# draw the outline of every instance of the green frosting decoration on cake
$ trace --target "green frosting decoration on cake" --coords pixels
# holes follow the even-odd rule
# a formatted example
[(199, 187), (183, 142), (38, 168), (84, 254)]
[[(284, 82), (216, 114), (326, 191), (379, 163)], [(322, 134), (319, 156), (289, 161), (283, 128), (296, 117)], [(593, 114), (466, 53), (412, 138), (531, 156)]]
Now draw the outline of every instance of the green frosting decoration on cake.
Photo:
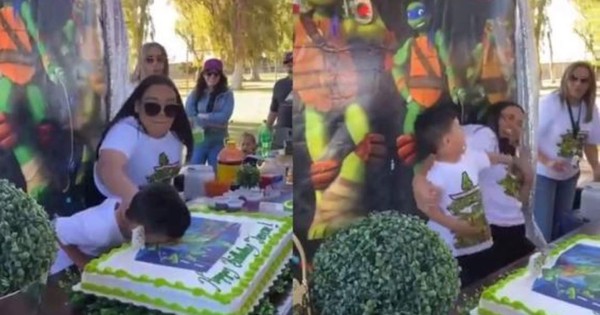
[[(152, 284), (155, 288), (166, 287), (188, 292), (195, 296), (202, 296), (219, 302), (225, 306), (244, 293), (260, 269), (272, 255), (272, 250), (293, 230), (291, 217), (283, 218), (262, 213), (218, 213), (196, 208), (191, 212), (213, 214), (221, 214), (228, 216), (270, 220), (282, 223), (278, 232), (274, 234), (264, 246), (262, 251), (249, 266), (248, 270), (241, 278), (236, 286), (232, 288), (230, 293), (218, 293), (210, 294), (201, 288), (188, 287), (179, 281), (173, 282), (163, 278), (153, 279), (146, 275), (135, 276), (123, 269), (101, 268), (99, 266), (117, 254), (130, 248), (128, 244), (114, 249), (107, 254), (90, 262), (85, 268), (86, 273), (96, 274), (121, 278), (126, 278), (135, 282)], [(183, 309), (181, 306), (158, 299), (153, 299), (144, 295), (112, 288), (104, 287), (89, 283), (82, 283), (82, 288), (89, 291), (93, 291), (110, 296), (116, 296), (179, 312), (185, 312), (192, 315), (212, 315), (217, 313)], [(269, 280), (282, 264), (291, 251), (292, 245), (290, 241), (269, 268), (263, 281)], [(259, 288), (246, 303), (259, 300), (260, 296), (254, 296), (263, 290)], [(257, 287), (264, 287), (267, 283), (262, 283)], [(247, 310), (239, 314), (246, 314), (252, 310)], [(250, 306), (246, 305), (246, 308), (251, 307), (253, 302)]]
[[(525, 275), (528, 271), (527, 266), (516, 270), (490, 287), (482, 293), (482, 298), (489, 301), (517, 310), (529, 315), (548, 315), (544, 310), (533, 310), (529, 308), (520, 301), (511, 301), (508, 297), (498, 298), (496, 294), (515, 279)], [(549, 252), (549, 256), (556, 256), (578, 242), (584, 240), (600, 241), (600, 235), (587, 235), (579, 234), (556, 244), (556, 246)], [(480, 315), (499, 315), (489, 310), (480, 308), (478, 311)]]
[(171, 303), (159, 298), (151, 298), (144, 294), (141, 294), (116, 288), (111, 288), (99, 285), (88, 283), (82, 283), (81, 286), (84, 290), (106, 296), (120, 298), (135, 302), (153, 306), (159, 308), (191, 315), (244, 315), (249, 314), (254, 306), (261, 297), (262, 292), (267, 289), (269, 282), (274, 278), (281, 267), (286, 261), (287, 257), (291, 254), (292, 249), (292, 245), (290, 242), (273, 262), (272, 266), (267, 269), (264, 278), (258, 284), (255, 289), (250, 295), (238, 312), (226, 314), (203, 309), (202, 310), (191, 307), (186, 308), (176, 303)]
[(284, 202), (284, 210), (287, 212), (292, 212), (293, 210), (293, 201), (291, 200), (287, 200), (289, 201)]

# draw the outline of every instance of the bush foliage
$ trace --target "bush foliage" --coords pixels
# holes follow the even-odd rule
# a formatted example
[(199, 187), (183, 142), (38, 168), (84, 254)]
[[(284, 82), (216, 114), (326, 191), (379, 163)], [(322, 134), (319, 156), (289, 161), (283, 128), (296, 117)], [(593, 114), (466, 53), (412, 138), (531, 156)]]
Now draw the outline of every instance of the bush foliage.
[(385, 212), (371, 215), (338, 232), (324, 242), (315, 255), (314, 266), (310, 285), (313, 303), (318, 314), (337, 315), (388, 314), (423, 315), (433, 315), (448, 314), (458, 296), (460, 285), (458, 266), (450, 251), (439, 236), (428, 228), (424, 222), (416, 217)]

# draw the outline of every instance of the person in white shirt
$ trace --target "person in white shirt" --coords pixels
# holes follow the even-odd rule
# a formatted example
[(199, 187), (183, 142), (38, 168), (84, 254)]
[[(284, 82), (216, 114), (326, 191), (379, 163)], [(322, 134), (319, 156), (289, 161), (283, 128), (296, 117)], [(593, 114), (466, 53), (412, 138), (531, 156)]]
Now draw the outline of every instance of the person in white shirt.
[[(527, 159), (528, 154), (524, 152), (519, 152), (522, 159), (516, 160), (521, 162), (519, 170), (511, 169), (504, 165), (495, 165), (482, 171), (480, 175), (480, 184), (483, 198), (484, 210), (490, 226), (494, 243), (492, 250), (495, 256), (495, 270), (499, 269), (532, 252), (535, 248), (530, 241), (526, 238), (525, 221), (522, 211), (522, 201), (528, 199), (532, 188), (533, 170)], [(489, 107), (480, 125), (467, 125), (463, 127), (467, 136), (467, 146), (487, 152), (500, 153), (515, 156), (519, 147), (525, 113), (523, 108), (513, 102), (506, 101), (496, 103)]]
[(142, 188), (134, 197), (128, 209), (121, 204), (118, 199), (108, 198), (100, 205), (88, 209), (69, 217), (58, 217), (54, 223), (56, 233), (60, 248), (50, 272), (52, 276), (75, 264), (81, 271), (92, 258), (97, 257), (115, 247), (119, 246), (132, 237), (132, 231), (139, 226), (143, 227), (146, 242), (151, 244), (170, 242), (181, 238), (189, 226), (191, 221), (190, 213), (185, 203), (174, 188), (168, 184), (154, 183)]
[(417, 117), (415, 124), (415, 141), (419, 161), (427, 160), (422, 168), (427, 180), (440, 189), (441, 197), (437, 205), (420, 208), (429, 218), (428, 226), (439, 234), (451, 250), (461, 267), (461, 284), (466, 286), (490, 273), (492, 254), (490, 249), (493, 243), (489, 226), (484, 213), (482, 197), (479, 186), (479, 173), (493, 164), (503, 163), (508, 164), (512, 163), (512, 157), (472, 149), (467, 147), (464, 133), (459, 123), (455, 109), (450, 104), (441, 104), (426, 110)]
[[(169, 183), (179, 172), (182, 163), (188, 160), (193, 150), (193, 141), (191, 128), (184, 109), (181, 98), (174, 83), (168, 77), (153, 75), (144, 79), (137, 87), (116, 116), (110, 123), (102, 136), (98, 146), (96, 163), (94, 169), (94, 179), (96, 186), (104, 197), (120, 199), (123, 204), (128, 205), (132, 197), (136, 194), (140, 187), (153, 182), (164, 182)], [(182, 158), (184, 145), (187, 152), (185, 159)]]
[(573, 216), (573, 207), (577, 183), (580, 171), (579, 164), (584, 152), (587, 159), (593, 170), (595, 180), (600, 180), (600, 171), (597, 146), (600, 142), (600, 122), (595, 102), (596, 96), (596, 77), (592, 66), (586, 62), (576, 62), (567, 67), (561, 80), (561, 85), (559, 89), (543, 98), (540, 102), (538, 111), (539, 115), (536, 133), (538, 140), (538, 158), (536, 170), (536, 176), (534, 210), (536, 220), (547, 241), (551, 241), (578, 227), (582, 223)]
[(169, 61), (166, 49), (160, 44), (156, 42), (148, 42), (143, 44), (139, 52), (136, 66), (131, 75), (129, 89), (131, 94), (135, 88), (142, 80), (151, 75), (158, 75), (169, 76)]

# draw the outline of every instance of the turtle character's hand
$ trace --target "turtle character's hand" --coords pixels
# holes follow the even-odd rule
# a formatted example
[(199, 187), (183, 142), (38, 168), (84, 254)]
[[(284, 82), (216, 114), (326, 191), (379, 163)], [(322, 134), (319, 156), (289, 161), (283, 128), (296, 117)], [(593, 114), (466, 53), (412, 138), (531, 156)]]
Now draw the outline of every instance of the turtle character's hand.
[(51, 63), (47, 66), (46, 71), (48, 76), (51, 81), (56, 84), (64, 84), (65, 80), (65, 73), (64, 69), (52, 63)]
[(0, 149), (8, 150), (13, 148), (17, 141), (17, 137), (12, 126), (9, 121), (7, 115), (3, 113), (0, 113)]
[(451, 97), (453, 102), (456, 104), (463, 104), (465, 101), (467, 97), (467, 90), (463, 88), (454, 88), (451, 93)]
[(366, 138), (360, 142), (355, 150), (356, 153), (363, 161), (378, 164), (380, 164), (384, 162), (387, 155), (387, 149), (385, 145), (385, 138), (382, 134), (371, 133), (373, 134), (368, 134)]
[(311, 166), (311, 180), (313, 184), (315, 190), (323, 190), (327, 188), (334, 180), (339, 172), (340, 168), (340, 163), (335, 160), (327, 160), (323, 161), (318, 161), (314, 162)]
[(396, 144), (397, 154), (400, 159), (405, 165), (409, 165), (415, 162), (416, 156), (416, 150), (414, 136), (412, 135), (400, 135), (396, 140)]

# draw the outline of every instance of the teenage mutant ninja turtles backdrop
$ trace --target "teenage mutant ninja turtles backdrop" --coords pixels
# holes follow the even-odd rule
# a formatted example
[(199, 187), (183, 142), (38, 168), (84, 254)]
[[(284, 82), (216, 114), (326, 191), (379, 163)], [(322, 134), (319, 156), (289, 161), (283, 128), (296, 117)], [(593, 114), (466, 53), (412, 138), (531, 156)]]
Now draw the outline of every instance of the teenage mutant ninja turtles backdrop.
[(416, 167), (412, 133), (415, 119), (422, 110), (442, 102), (452, 102), (464, 123), (476, 121), (488, 107), (499, 101), (516, 99), (515, 50), (515, 0), (433, 0), (411, 1), (381, 0), (304, 0), (296, 3), (294, 61), (293, 75), (295, 99), (294, 126), (295, 192), (294, 213), (295, 233), (303, 241), (310, 257), (319, 241), (354, 219), (372, 211), (392, 209), (418, 214), (412, 195), (411, 181)]
[(106, 114), (102, 103), (106, 91), (102, 37), (99, 15), (101, 2), (87, 0), (1, 0), (0, 5), (0, 177), (7, 178), (36, 198), (49, 212), (63, 214), (85, 207), (83, 190), (86, 182), (85, 176), (89, 169), (91, 152), (104, 125)]

